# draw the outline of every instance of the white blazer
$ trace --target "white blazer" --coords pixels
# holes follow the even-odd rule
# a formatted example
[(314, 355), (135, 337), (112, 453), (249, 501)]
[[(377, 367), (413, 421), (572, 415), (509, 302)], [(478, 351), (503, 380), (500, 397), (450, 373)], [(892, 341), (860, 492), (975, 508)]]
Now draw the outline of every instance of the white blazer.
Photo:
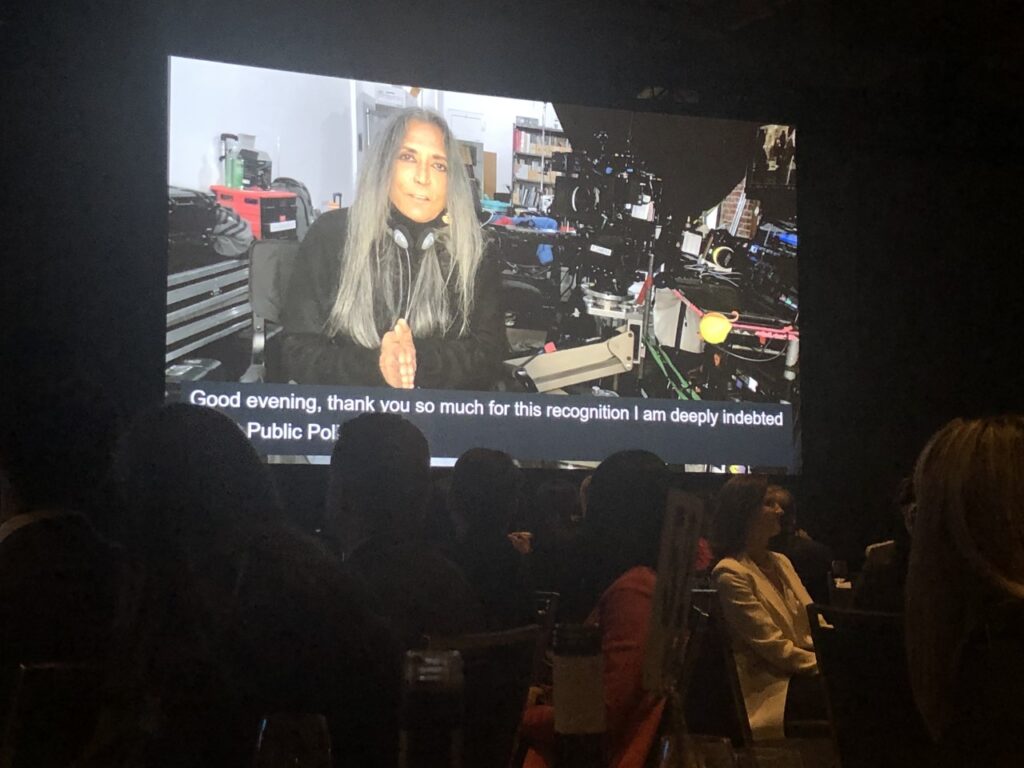
[(713, 571), (724, 618), (731, 639), (740, 684), (743, 694), (753, 737), (757, 739), (784, 738), (783, 724), (786, 698), (791, 675), (818, 670), (805, 606), (812, 602), (789, 560), (781, 554), (771, 553), (785, 587), (782, 595), (749, 557), (723, 558)]

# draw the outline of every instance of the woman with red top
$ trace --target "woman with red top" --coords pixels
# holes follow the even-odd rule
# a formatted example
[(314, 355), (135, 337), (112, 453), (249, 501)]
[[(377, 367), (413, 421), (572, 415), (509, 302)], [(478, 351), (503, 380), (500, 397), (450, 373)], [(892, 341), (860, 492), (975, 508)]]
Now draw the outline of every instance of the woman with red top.
[[(644, 652), (651, 618), (659, 540), (666, 503), (667, 473), (665, 465), (656, 455), (645, 451), (625, 451), (610, 456), (594, 472), (588, 495), (587, 513), (582, 534), (591, 564), (590, 580), (600, 596), (586, 623), (599, 625), (604, 664), (603, 679), (610, 768), (641, 768), (654, 741), (665, 701), (645, 691), (641, 683)], [(554, 712), (550, 705), (533, 705), (526, 710), (522, 733), (532, 748), (523, 768), (543, 768), (551, 764), (551, 750), (554, 740)]]

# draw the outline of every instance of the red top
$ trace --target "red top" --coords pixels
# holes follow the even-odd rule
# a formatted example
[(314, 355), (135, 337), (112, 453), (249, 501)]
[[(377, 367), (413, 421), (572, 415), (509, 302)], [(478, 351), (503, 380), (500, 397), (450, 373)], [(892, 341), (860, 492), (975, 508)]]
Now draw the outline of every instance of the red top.
[[(645, 691), (642, 684), (644, 654), (651, 617), (656, 575), (649, 567), (634, 567), (620, 576), (602, 595), (596, 607), (587, 620), (588, 624), (597, 623), (601, 628), (604, 668), (603, 681), (610, 762), (608, 768), (642, 768), (656, 735), (665, 701)], [(533, 746), (524, 763), (524, 768), (547, 768), (551, 763), (550, 748), (554, 741), (554, 713), (551, 705), (535, 705), (526, 710), (523, 721), (523, 736)]]

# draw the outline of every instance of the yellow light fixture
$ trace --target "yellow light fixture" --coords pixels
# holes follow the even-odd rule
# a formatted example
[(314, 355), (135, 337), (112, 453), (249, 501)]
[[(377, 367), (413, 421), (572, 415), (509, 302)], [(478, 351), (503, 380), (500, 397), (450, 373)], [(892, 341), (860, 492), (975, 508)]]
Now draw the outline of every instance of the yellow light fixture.
[(708, 312), (701, 319), (699, 323), (699, 332), (701, 337), (707, 342), (713, 344), (720, 344), (725, 340), (732, 328), (732, 321), (720, 312)]

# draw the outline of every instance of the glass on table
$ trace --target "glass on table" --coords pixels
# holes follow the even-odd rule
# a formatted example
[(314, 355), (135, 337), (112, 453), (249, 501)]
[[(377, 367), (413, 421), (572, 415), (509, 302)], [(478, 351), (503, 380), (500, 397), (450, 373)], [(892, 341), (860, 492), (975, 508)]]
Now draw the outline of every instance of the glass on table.
[(309, 713), (277, 713), (263, 718), (259, 725), (255, 755), (253, 764), (254, 768), (332, 768), (330, 731), (324, 715)]

